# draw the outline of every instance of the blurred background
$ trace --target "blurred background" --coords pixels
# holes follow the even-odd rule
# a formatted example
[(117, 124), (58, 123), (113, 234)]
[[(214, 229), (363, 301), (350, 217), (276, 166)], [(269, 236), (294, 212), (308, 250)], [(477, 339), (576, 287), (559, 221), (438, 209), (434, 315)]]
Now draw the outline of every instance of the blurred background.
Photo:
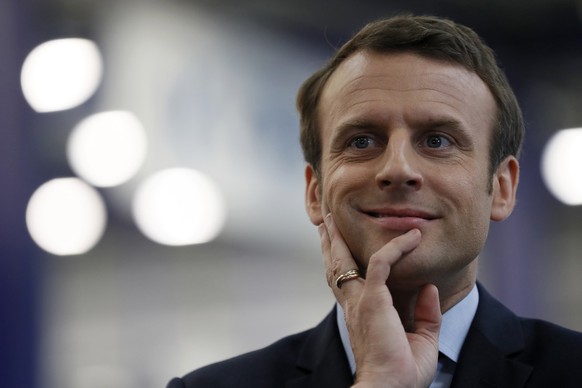
[(0, 4), (0, 220), (0, 386), (8, 388), (152, 388), (201, 365), (269, 344), (279, 337), (314, 326), (332, 308), (333, 298), (325, 283), (316, 230), (308, 221), (303, 205), (303, 161), (298, 142), (298, 118), (293, 104), (297, 88), (338, 46), (367, 21), (401, 12), (426, 13), (449, 17), (474, 28), (494, 48), (523, 106), (528, 132), (524, 149), (518, 205), (510, 220), (493, 226), (481, 261), (480, 278), (490, 291), (520, 315), (546, 319), (582, 331), (582, 206), (582, 134), (582, 61), (582, 2), (573, 0), (378, 1), (186, 0), (3, 0)]

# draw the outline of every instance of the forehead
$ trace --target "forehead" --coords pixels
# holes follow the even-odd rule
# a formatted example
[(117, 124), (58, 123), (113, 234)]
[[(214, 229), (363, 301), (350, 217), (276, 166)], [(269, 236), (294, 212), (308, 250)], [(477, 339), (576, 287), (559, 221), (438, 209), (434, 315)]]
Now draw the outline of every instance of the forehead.
[(398, 114), (405, 118), (406, 114), (417, 116), (421, 114), (451, 115), (468, 126), (484, 124), (491, 129), (497, 109), (495, 101), (487, 85), (474, 73), (460, 65), (434, 59), (411, 53), (392, 53), (388, 54), (360, 51), (347, 58), (330, 77), (323, 90), (319, 110), (319, 119), (324, 131), (334, 121), (353, 115), (364, 114), (391, 115)]

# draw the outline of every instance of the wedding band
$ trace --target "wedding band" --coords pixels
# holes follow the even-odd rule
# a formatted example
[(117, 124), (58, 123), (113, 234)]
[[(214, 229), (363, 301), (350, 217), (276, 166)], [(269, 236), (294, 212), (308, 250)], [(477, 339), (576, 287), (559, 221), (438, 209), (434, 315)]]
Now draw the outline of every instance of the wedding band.
[(337, 277), (335, 283), (337, 288), (341, 288), (342, 285), (347, 281), (359, 278), (360, 276), (358, 269), (352, 269), (342, 274)]

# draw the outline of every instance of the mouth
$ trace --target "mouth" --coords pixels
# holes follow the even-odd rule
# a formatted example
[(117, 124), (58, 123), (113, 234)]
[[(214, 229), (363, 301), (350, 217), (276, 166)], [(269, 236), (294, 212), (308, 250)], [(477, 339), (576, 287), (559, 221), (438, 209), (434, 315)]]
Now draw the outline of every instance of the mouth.
[(415, 218), (428, 220), (432, 220), (437, 218), (436, 216), (430, 213), (418, 210), (404, 209), (388, 209), (386, 210), (364, 210), (363, 212), (369, 216), (375, 218)]
[(428, 224), (429, 222), (439, 218), (439, 217), (434, 214), (422, 210), (412, 209), (367, 209), (362, 212), (372, 219), (378, 225), (385, 229), (391, 230), (404, 231), (416, 228), (421, 228)]

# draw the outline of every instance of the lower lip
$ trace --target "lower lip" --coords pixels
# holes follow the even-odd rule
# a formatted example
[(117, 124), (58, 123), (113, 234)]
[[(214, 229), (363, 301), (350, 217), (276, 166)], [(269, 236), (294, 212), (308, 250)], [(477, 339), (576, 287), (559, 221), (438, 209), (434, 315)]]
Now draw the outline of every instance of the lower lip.
[(430, 220), (424, 218), (414, 217), (376, 217), (370, 216), (373, 221), (378, 224), (382, 227), (387, 229), (399, 231), (406, 231), (417, 228), (420, 228), (430, 222)]

